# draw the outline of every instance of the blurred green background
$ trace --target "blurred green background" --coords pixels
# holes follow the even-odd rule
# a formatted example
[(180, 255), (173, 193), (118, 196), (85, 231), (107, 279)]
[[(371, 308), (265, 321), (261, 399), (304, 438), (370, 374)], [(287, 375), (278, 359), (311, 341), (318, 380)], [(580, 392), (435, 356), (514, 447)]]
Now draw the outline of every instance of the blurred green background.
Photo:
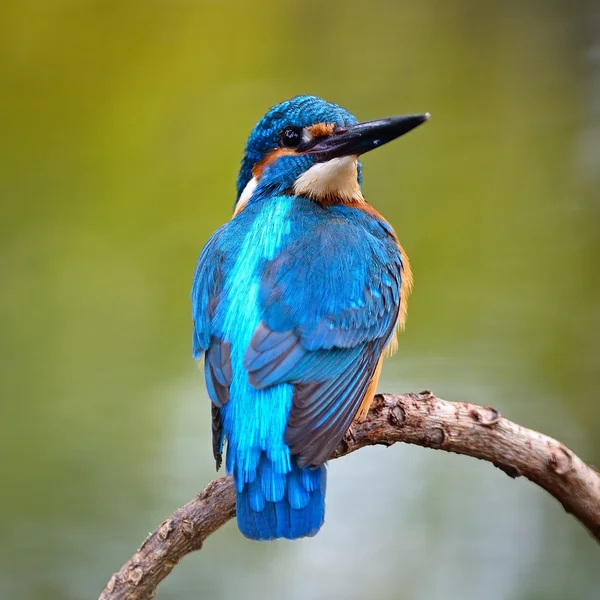
[[(433, 121), (411, 135), (365, 157), (365, 196), (393, 223), (412, 261), (416, 285), (398, 355), (385, 366), (381, 389), (397, 392), (427, 388), (446, 398), (494, 405), (507, 417), (560, 439), (591, 463), (600, 464), (599, 350), (600, 12), (597, 2), (547, 0), (479, 1), (262, 2), (11, 0), (0, 7), (0, 458), (0, 599), (5, 600), (76, 600), (93, 597), (151, 530), (215, 476), (210, 449), (209, 408), (202, 377), (191, 358), (190, 284), (197, 256), (212, 231), (230, 217), (238, 165), (248, 132), (270, 105), (299, 93), (315, 93), (347, 107), (361, 119), (430, 110)], [(543, 491), (472, 459), (400, 445), (365, 450), (330, 465), (327, 524), (315, 539), (257, 545), (242, 538), (232, 523), (210, 538), (203, 551), (186, 558), (159, 589), (158, 598), (344, 598), (481, 600), (597, 600), (600, 594), (599, 548), (586, 531)]]

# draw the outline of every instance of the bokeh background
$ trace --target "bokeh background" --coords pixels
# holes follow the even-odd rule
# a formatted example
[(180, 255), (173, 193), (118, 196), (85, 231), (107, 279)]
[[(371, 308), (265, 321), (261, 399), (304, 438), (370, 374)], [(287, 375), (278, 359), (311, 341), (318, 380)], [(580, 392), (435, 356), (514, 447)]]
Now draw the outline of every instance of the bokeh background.
[[(382, 391), (433, 390), (442, 397), (493, 405), (511, 419), (561, 439), (590, 463), (600, 464), (600, 309), (600, 9), (596, 0), (293, 2), (205, 2), (189, 0), (9, 0), (0, 7), (0, 594), (2, 600), (74, 600), (93, 598), (150, 531), (215, 476), (210, 449), (209, 408), (202, 377), (191, 358), (190, 284), (198, 253), (214, 229), (230, 217), (238, 165), (249, 130), (270, 105), (299, 93), (316, 93), (349, 108), (361, 119), (430, 110), (431, 122), (403, 139), (365, 157), (365, 196), (393, 223), (412, 260), (416, 285), (398, 355), (385, 366)], [(542, 490), (473, 459), (401, 445), (364, 450), (330, 465), (327, 524), (315, 539), (257, 545), (242, 538), (232, 522), (209, 539), (203, 552), (187, 557), (159, 589), (158, 598), (406, 599), (491, 600), (597, 600), (600, 596), (599, 548), (587, 532)]]

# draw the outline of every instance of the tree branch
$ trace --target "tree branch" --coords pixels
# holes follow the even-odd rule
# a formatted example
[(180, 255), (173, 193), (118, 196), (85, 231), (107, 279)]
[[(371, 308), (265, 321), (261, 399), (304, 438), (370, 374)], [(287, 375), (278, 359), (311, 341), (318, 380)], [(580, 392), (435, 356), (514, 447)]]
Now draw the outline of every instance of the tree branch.
[[(338, 458), (369, 445), (383, 444), (389, 446), (398, 441), (470, 456), (490, 462), (512, 477), (524, 476), (551, 494), (600, 541), (600, 474), (558, 441), (504, 419), (496, 409), (467, 403), (443, 401), (426, 391), (419, 394), (377, 395), (365, 420), (352, 425), (331, 458)], [(157, 586), (186, 554), (201, 549), (206, 538), (235, 516), (235, 490), (230, 476), (212, 482), (195, 498), (176, 511), (144, 541), (141, 547), (110, 580), (98, 600), (145, 600), (153, 597)]]

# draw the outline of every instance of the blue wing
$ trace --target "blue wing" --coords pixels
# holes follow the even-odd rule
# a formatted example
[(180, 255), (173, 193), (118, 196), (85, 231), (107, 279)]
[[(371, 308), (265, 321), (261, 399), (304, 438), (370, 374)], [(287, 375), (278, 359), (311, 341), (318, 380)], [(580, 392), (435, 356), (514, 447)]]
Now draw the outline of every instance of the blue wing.
[(217, 308), (223, 285), (223, 265), (226, 258), (219, 249), (218, 240), (224, 228), (220, 228), (211, 238), (200, 255), (195, 272), (191, 295), (192, 303), (192, 315), (194, 323), (193, 334), (193, 356), (198, 359), (205, 355), (204, 369), (208, 394), (212, 401), (212, 436), (213, 454), (217, 463), (217, 470), (220, 467), (223, 443), (223, 432), (220, 407), (229, 400), (229, 385), (231, 378), (231, 366), (229, 358), (229, 344), (213, 336), (211, 326)]
[(192, 306), (192, 317), (194, 322), (193, 335), (193, 352), (194, 358), (199, 359), (205, 351), (209, 348), (211, 340), (211, 323), (215, 312), (218, 299), (223, 283), (222, 269), (223, 259), (219, 251), (218, 244), (223, 227), (211, 237), (203, 249), (198, 260), (194, 276), (191, 294)]
[(251, 383), (258, 389), (285, 382), (294, 383), (294, 394), (285, 439), (300, 466), (318, 466), (327, 460), (356, 415), (377, 367), (382, 352), (392, 338), (398, 319), (403, 266), (401, 253), (395, 235), (387, 223), (365, 212), (345, 207), (330, 207), (318, 223), (293, 239), (275, 259), (265, 264), (261, 284), (262, 321), (254, 333), (244, 361)]

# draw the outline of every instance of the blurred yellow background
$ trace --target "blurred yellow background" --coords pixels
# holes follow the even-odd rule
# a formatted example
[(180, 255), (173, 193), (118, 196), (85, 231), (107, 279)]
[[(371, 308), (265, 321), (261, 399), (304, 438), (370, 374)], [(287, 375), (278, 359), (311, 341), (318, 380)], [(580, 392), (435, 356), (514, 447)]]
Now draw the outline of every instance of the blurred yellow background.
[[(591, 463), (600, 464), (599, 352), (600, 10), (595, 0), (314, 2), (9, 0), (0, 10), (0, 594), (2, 600), (76, 600), (94, 597), (150, 530), (215, 476), (210, 447), (209, 406), (201, 374), (192, 361), (189, 291), (196, 258), (211, 232), (231, 216), (237, 170), (248, 133), (269, 106), (299, 93), (317, 94), (346, 107), (363, 120), (404, 113), (431, 111), (432, 121), (408, 137), (364, 157), (365, 195), (394, 225), (414, 267), (415, 289), (397, 357), (386, 365), (380, 390), (399, 392), (427, 388), (446, 398), (495, 405), (506, 417), (560, 439)], [(159, 589), (158, 598), (406, 599), (491, 600), (597, 600), (600, 593), (597, 544), (555, 501), (527, 481), (514, 481), (490, 465), (417, 447), (369, 448), (330, 465), (327, 524), (315, 539), (257, 545), (242, 538), (232, 523), (211, 538), (202, 552), (186, 558)]]

